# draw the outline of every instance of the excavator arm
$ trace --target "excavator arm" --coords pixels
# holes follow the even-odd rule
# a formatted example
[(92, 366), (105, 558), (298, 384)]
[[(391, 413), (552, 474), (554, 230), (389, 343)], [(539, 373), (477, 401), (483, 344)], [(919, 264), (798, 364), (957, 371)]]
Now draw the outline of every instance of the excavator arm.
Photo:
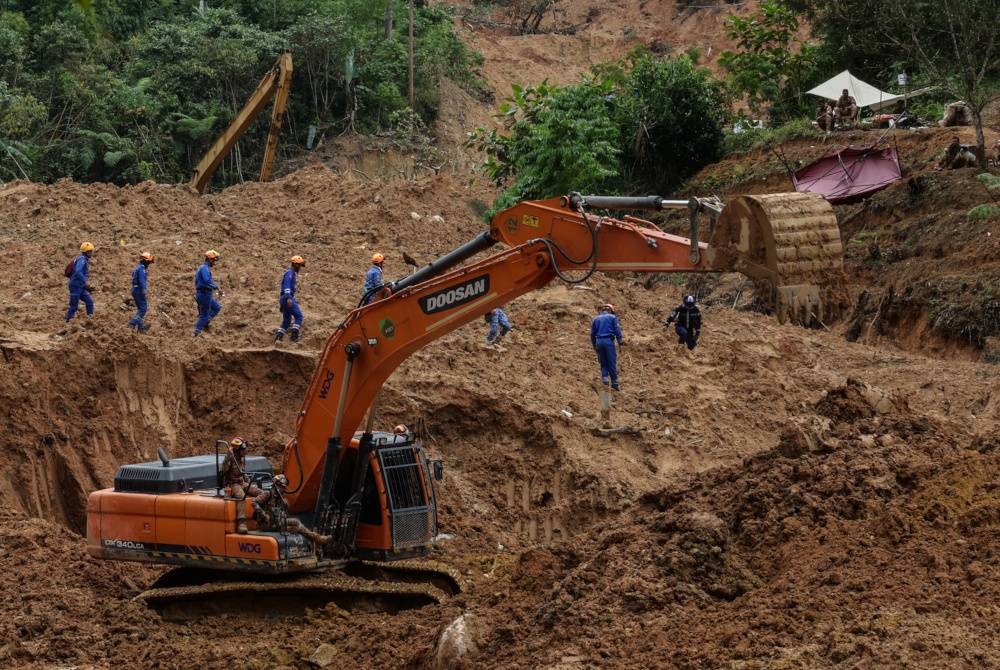
[[(803, 308), (823, 312), (821, 296), (828, 288), (818, 283), (841, 266), (840, 236), (829, 204), (812, 194), (784, 194), (777, 196), (741, 196), (724, 207), (716, 200), (669, 201), (653, 196), (642, 198), (616, 198), (575, 195), (540, 201), (525, 201), (495, 215), (489, 231), (413, 274), (387, 286), (389, 295), (352, 311), (327, 342), (318, 364), (296, 424), (296, 435), (285, 448), (283, 469), (293, 484), (287, 500), (293, 513), (313, 513), (321, 527), (333, 508), (345, 505), (344, 495), (334, 500), (338, 480), (353, 479), (353, 496), (359, 495), (363, 474), (338, 470), (384, 382), (409, 355), (436, 339), (523, 294), (542, 287), (558, 277), (570, 282), (580, 282), (595, 271), (674, 272), (739, 271), (770, 284), (776, 297), (790, 296), (800, 316)], [(587, 209), (663, 209), (682, 206), (692, 210), (692, 235), (688, 238), (667, 234), (649, 222), (631, 216), (620, 219), (592, 214)], [(708, 243), (698, 242), (695, 214), (708, 210), (713, 221)], [(500, 242), (510, 249), (454, 270), (449, 269)], [(362, 455), (351, 460), (364, 470), (371, 449), (364, 444), (371, 431), (371, 415), (361, 440)]]
[(203, 193), (210, 182), (218, 166), (251, 124), (260, 114), (269, 102), (274, 99), (271, 122), (260, 172), (260, 181), (268, 181), (270, 175), (291, 83), (293, 66), (291, 52), (284, 51), (271, 69), (262, 79), (243, 107), (226, 129), (206, 152), (196, 167), (189, 185), (199, 193)]

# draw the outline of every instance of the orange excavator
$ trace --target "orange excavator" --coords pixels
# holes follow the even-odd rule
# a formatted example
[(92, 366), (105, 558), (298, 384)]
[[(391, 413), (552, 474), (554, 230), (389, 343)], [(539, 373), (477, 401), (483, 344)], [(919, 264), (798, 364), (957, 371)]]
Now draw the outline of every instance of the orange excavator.
[[(237, 533), (237, 504), (250, 511), (251, 500), (233, 500), (219, 482), (219, 455), (170, 459), (161, 451), (159, 461), (121, 466), (113, 488), (93, 492), (88, 501), (87, 545), (90, 555), (105, 559), (142, 561), (187, 567), (186, 574), (169, 573), (148, 592), (147, 602), (164, 613), (182, 611), (194, 599), (232, 602), (239, 593), (256, 600), (262, 592), (293, 594), (299, 604), (333, 600), (344, 607), (361, 595), (395, 607), (424, 604), (440, 598), (414, 582), (426, 582), (448, 593), (458, 586), (447, 570), (413, 561), (433, 547), (437, 531), (435, 483), (441, 474), (441, 462), (431, 461), (411, 435), (373, 430), (375, 403), (382, 385), (407, 357), (430, 342), (527, 292), (544, 287), (555, 279), (578, 283), (596, 272), (742, 272), (756, 281), (758, 290), (777, 313), (802, 323), (831, 317), (843, 306), (834, 285), (842, 271), (842, 245), (832, 208), (818, 195), (796, 193), (737, 197), (724, 205), (714, 197), (677, 201), (651, 196), (636, 198), (573, 195), (539, 201), (525, 201), (497, 214), (486, 232), (403, 279), (382, 286), (375, 301), (352, 310), (328, 340), (319, 359), (280, 468), (289, 483), (284, 495), (285, 511), (330, 540), (322, 545), (286, 529), (251, 525), (248, 533)], [(657, 210), (682, 207), (691, 210), (691, 235), (686, 238), (665, 233), (650, 222), (629, 215), (617, 220), (594, 212), (621, 210)], [(268, 490), (275, 479), (265, 458), (247, 459), (247, 475)], [(708, 243), (699, 241), (698, 214), (709, 213)], [(499, 242), (508, 249), (462, 265)]]
[(291, 85), (293, 68), (291, 52), (284, 51), (274, 65), (262, 79), (247, 101), (227, 128), (206, 152), (194, 170), (189, 186), (200, 194), (204, 192), (219, 165), (270, 101), (274, 100), (270, 125), (259, 177), (259, 181), (264, 182), (269, 180)]

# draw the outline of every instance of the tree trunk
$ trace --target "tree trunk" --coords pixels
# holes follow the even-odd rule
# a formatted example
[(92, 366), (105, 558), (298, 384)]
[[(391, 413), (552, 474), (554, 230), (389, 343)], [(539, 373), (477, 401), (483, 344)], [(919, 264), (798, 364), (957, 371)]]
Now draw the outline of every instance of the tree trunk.
[(393, 16), (394, 0), (386, 0), (385, 21), (385, 31), (384, 36), (386, 40), (391, 39), (393, 30)]
[(413, 6), (414, 0), (409, 0), (408, 8), (409, 14), (408, 39), (408, 100), (410, 109), (413, 110), (415, 101), (414, 88), (414, 44), (413, 21)]
[(977, 107), (970, 106), (972, 114), (974, 127), (976, 134), (977, 145), (976, 154), (979, 167), (983, 170), (987, 170), (987, 165), (986, 146), (982, 120), (981, 109)]

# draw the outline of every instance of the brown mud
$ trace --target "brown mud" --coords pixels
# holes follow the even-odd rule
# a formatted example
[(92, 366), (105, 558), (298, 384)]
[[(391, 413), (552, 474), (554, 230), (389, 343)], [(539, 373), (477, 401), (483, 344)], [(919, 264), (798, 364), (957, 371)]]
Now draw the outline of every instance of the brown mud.
[[(406, 274), (402, 251), (423, 263), (483, 229), (474, 211), (485, 197), (448, 176), (371, 185), (314, 166), (267, 185), (246, 185), (198, 200), (180, 188), (148, 184), (130, 188), (72, 184), (8, 186), (0, 197), (8, 272), (0, 373), (4, 443), (0, 456), (2, 583), (13, 615), (2, 620), (0, 656), (9, 667), (224, 666), (235, 652), (247, 667), (303, 667), (324, 642), (348, 665), (360, 667), (433, 667), (440, 633), (460, 615), (477, 649), (461, 661), (468, 667), (715, 667), (728, 664), (825, 668), (902, 658), (910, 667), (979, 666), (999, 663), (992, 589), (998, 566), (989, 541), (997, 522), (995, 431), (1000, 414), (996, 366), (844, 339), (845, 323), (829, 331), (801, 329), (705, 296), (705, 336), (691, 355), (657, 324), (687, 289), (677, 284), (623, 276), (597, 276), (580, 289), (556, 284), (507, 306), (515, 327), (502, 352), (481, 347), (482, 324), (462, 327), (411, 357), (387, 383), (378, 423), (415, 425), (434, 456), (447, 463), (439, 511), (444, 540), (433, 557), (460, 571), (466, 591), (442, 603), (395, 614), (347, 612), (331, 605), (291, 620), (242, 617), (175, 623), (162, 621), (135, 599), (163, 570), (87, 559), (82, 535), (86, 494), (110, 483), (118, 464), (152, 459), (160, 445), (173, 455), (207, 452), (216, 437), (240, 432), (277, 463), (325, 337), (355, 302), (369, 253), (386, 252), (390, 277)], [(621, 355), (622, 385), (612, 419), (639, 433), (601, 437), (588, 325), (596, 303), (618, 303), (627, 340)], [(92, 274), (98, 313), (91, 321), (65, 327), (63, 264), (84, 236), (97, 243)], [(305, 255), (301, 299), (307, 318), (302, 344), (272, 347), (277, 287), (286, 256)], [(210, 332), (194, 340), (191, 274), (206, 247), (219, 248), (224, 308)], [(128, 274), (139, 249), (153, 249), (151, 334), (137, 337), (126, 327)], [(716, 282), (719, 297), (740, 279)]]
[[(507, 305), (514, 327), (503, 352), (483, 347), (483, 324), (463, 326), (415, 354), (386, 382), (377, 425), (410, 424), (445, 468), (438, 507), (443, 539), (431, 557), (460, 572), (464, 590), (440, 603), (398, 613), (347, 611), (333, 603), (287, 619), (236, 615), (164, 622), (138, 598), (165, 569), (89, 559), (82, 537), (87, 493), (111, 484), (118, 464), (154, 459), (158, 446), (177, 456), (208, 452), (219, 436), (244, 435), (277, 466), (325, 339), (358, 300), (369, 254), (382, 251), (393, 279), (436, 257), (478, 234), (492, 190), (461, 173), (470, 158), (451, 145), (453, 167), (434, 176), (392, 156), (374, 157), (371, 170), (419, 177), (376, 182), (365, 164), (303, 167), (269, 184), (247, 184), (199, 199), (180, 187), (13, 183), (0, 189), (0, 586), (6, 607), (0, 622), (0, 665), (15, 668), (443, 668), (979, 668), (1000, 666), (998, 579), (1000, 368), (983, 362), (991, 337), (1000, 236), (996, 220), (971, 221), (966, 212), (991, 198), (972, 170), (934, 172), (932, 158), (951, 130), (895, 134), (907, 179), (860, 204), (838, 207), (855, 315), (829, 329), (805, 330), (741, 308), (754, 298), (740, 277), (597, 275), (579, 289), (556, 284)], [(515, 73), (523, 84), (551, 80), (627, 51), (635, 32), (692, 29), (663, 39), (701, 48), (696, 37), (716, 33), (722, 14), (627, 3), (571, 10), (594, 19), (578, 35), (515, 37), (475, 24), (469, 29), (487, 55), (486, 76), (501, 97)], [(602, 436), (588, 328), (596, 304), (617, 303), (626, 337), (612, 422), (632, 432)], [(769, 152), (753, 152), (705, 169), (690, 187), (695, 195), (789, 191), (782, 162)], [(302, 342), (273, 347), (279, 278), (290, 254), (306, 256), (299, 292), (306, 319)], [(98, 314), (66, 326), (64, 266), (84, 238), (98, 245), (91, 269)], [(227, 294), (212, 330), (195, 340), (192, 273), (208, 247), (223, 254), (215, 273)], [(658, 323), (685, 293), (700, 292), (706, 322), (699, 347), (690, 354)], [(128, 280), (138, 252), (154, 251), (148, 336), (129, 332)], [(837, 142), (866, 143), (879, 135), (859, 132), (783, 145), (786, 161), (809, 161)], [(454, 90), (456, 103), (442, 121), (455, 139), (489, 112)], [(640, 21), (643, 10), (670, 20)]]

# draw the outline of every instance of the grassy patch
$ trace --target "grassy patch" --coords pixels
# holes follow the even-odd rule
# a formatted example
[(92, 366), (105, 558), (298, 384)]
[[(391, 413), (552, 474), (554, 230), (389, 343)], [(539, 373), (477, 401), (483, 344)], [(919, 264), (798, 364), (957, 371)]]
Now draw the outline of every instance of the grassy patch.
[(989, 204), (982, 204), (973, 208), (967, 213), (967, 217), (971, 220), (987, 220), (1000, 217), (1000, 206)]
[(796, 119), (775, 128), (749, 129), (739, 133), (727, 133), (723, 142), (723, 148), (724, 156), (743, 154), (773, 145), (779, 145), (795, 139), (806, 138), (822, 138), (822, 132), (812, 127), (810, 119)]

